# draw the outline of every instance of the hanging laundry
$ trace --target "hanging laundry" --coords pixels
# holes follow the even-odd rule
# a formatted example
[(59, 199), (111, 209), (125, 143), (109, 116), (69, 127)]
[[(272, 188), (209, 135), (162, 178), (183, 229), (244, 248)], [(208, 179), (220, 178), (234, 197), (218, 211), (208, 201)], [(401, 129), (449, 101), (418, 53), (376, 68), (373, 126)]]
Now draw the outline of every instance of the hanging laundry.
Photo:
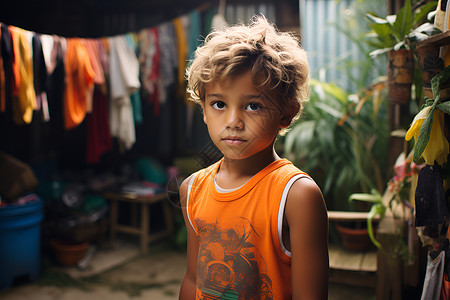
[(94, 83), (98, 85), (102, 85), (105, 84), (105, 78), (103, 68), (100, 60), (99, 49), (99, 44), (97, 40), (91, 39), (84, 39), (83, 41), (85, 45), (87, 51), (94, 71)]
[(12, 77), (12, 63), (13, 59), (12, 38), (6, 24), (1, 23), (1, 45), (2, 60), (4, 79), (4, 83), (2, 91), (3, 99), (0, 105), (1, 112), (6, 112), (11, 113), (11, 99)]
[(449, 278), (445, 272), (443, 278), (443, 279), (441, 287), (440, 297), (439, 300), (446, 300), (450, 299), (450, 282)]
[(109, 126), (108, 105), (108, 100), (105, 94), (101, 92), (100, 88), (98, 85), (94, 90), (94, 97), (92, 113), (86, 116), (87, 127), (86, 136), (87, 134), (86, 162), (89, 164), (95, 164), (99, 162), (102, 155), (106, 152), (112, 150), (112, 139)]
[(213, 16), (211, 28), (214, 30), (221, 30), (225, 29), (228, 25), (228, 24), (225, 18), (225, 14), (226, 2), (225, 0), (220, 0), (219, 5), (219, 7), (217, 12), (218, 13)]
[(41, 34), (40, 37), (42, 49), (47, 70), (47, 74), (51, 74), (53, 72), (54, 66), (54, 60), (52, 60), (52, 52), (55, 44), (54, 37), (50, 35), (45, 34)]
[(139, 43), (139, 55), (142, 89), (142, 93), (149, 103), (153, 103), (153, 115), (158, 117), (159, 113), (161, 100), (159, 88), (162, 86), (161, 81), (162, 79), (160, 75), (161, 71), (160, 61), (161, 53), (159, 44), (158, 29), (154, 27), (150, 29), (144, 29), (139, 34), (140, 45)]
[[(201, 37), (201, 17), (199, 12), (194, 10), (194, 11), (190, 13), (189, 18), (190, 21), (189, 26), (188, 52), (188, 59), (192, 61), (195, 57), (195, 52), (198, 47), (202, 42)], [(194, 114), (195, 106), (192, 101), (187, 101), (186, 114), (186, 137), (190, 138), (192, 134)]]
[(175, 31), (173, 22), (167, 22), (158, 26), (158, 33), (159, 43), (160, 49), (162, 49), (160, 58), (161, 73), (160, 77), (161, 79), (159, 88), (161, 103), (164, 103), (167, 99), (166, 89), (170, 87), (171, 85), (176, 83), (177, 77), (176, 71), (178, 67), (178, 56), (176, 40)]
[(42, 117), (44, 121), (48, 122), (50, 119), (48, 107), (46, 88), (47, 72), (42, 46), (39, 34), (34, 33), (32, 38), (33, 54), (34, 85), (35, 93), (36, 95), (37, 109), (42, 111)]
[(133, 50), (128, 45), (125, 36), (109, 37), (109, 64), (110, 86), (110, 119), (111, 135), (118, 138), (122, 142), (126, 149), (130, 149), (135, 142), (136, 138), (130, 95), (137, 91), (140, 87), (139, 76), (139, 62)]
[[(133, 112), (133, 116), (135, 124), (142, 124), (143, 122), (142, 110), (141, 101), (140, 90), (138, 89), (137, 91), (130, 95), (130, 99), (132, 106)], [(138, 44), (138, 40), (137, 35), (133, 33), (130, 33), (125, 35), (125, 37), (129, 47), (134, 51), (136, 56), (138, 56), (139, 49)]]
[(97, 40), (99, 53), (99, 59), (101, 63), (104, 72), (105, 78), (105, 79), (108, 78), (109, 74), (109, 42), (107, 38), (102, 38)]
[(64, 59), (66, 54), (63, 50), (61, 42), (62, 38), (56, 35), (50, 35), (42, 34), (40, 37), (43, 55), (44, 57), (47, 74), (46, 86), (49, 115), (51, 118), (51, 129), (50, 131), (52, 136), (61, 136), (64, 128), (64, 111), (63, 106), (65, 86), (65, 72)]
[(155, 87), (151, 77), (154, 66), (153, 62), (153, 58), (156, 53), (156, 42), (154, 36), (153, 38), (152, 29), (144, 29), (139, 32), (139, 54), (140, 72), (141, 76), (140, 76), (142, 87), (143, 93), (148, 94), (153, 94)]
[[(92, 67), (94, 71), (94, 84), (101, 85), (105, 84), (105, 79), (103, 69), (101, 65), (98, 48), (98, 44), (95, 40), (91, 39), (83, 39), (83, 41), (90, 59)], [(92, 104), (93, 101), (90, 102), (86, 108), (86, 113), (91, 113), (93, 109)], [(94, 93), (94, 88), (93, 90), (92, 88), (90, 97), (93, 99)]]
[[(74, 128), (80, 124), (84, 119), (86, 114), (87, 108), (92, 106), (92, 92), (94, 85), (94, 71), (87, 51), (83, 41), (79, 38), (70, 38), (66, 40), (67, 44), (67, 49), (65, 62), (66, 80), (66, 84), (64, 102), (65, 129), (70, 129)], [(64, 47), (64, 42), (63, 42), (62, 46)]]
[[(53, 150), (60, 151), (60, 137), (67, 135), (64, 131), (75, 127), (82, 123), (90, 111), (98, 108), (94, 102), (99, 91), (109, 100), (106, 106), (104, 102), (98, 103), (103, 113), (108, 108), (108, 118), (101, 117), (109, 121), (110, 135), (118, 138), (122, 149), (130, 149), (136, 141), (135, 124), (144, 123), (156, 126), (171, 128), (172, 118), (172, 103), (165, 103), (169, 99), (176, 99), (176, 95), (185, 94), (185, 80), (184, 76), (186, 60), (200, 42), (200, 38), (194, 39), (192, 44), (186, 44), (190, 33), (200, 36), (199, 29), (201, 24), (208, 24), (203, 20), (205, 16), (198, 14), (186, 15), (145, 30), (146, 35), (137, 37), (136, 33), (115, 37), (92, 39), (66, 38), (56, 35), (40, 34), (18, 28), (14, 30), (0, 22), (2, 29), (0, 33), (1, 46), (0, 51), (0, 113), (4, 112), (1, 122), (8, 123), (31, 124), (25, 128), (31, 128), (41, 116), (45, 120), (52, 119), (46, 124), (39, 124), (55, 143)], [(171, 142), (165, 143), (164, 138), (169, 139), (169, 129), (154, 139), (167, 146), (162, 152), (165, 154), (173, 148)], [(188, 108), (187, 117), (186, 136), (192, 136), (191, 132), (193, 111)], [(101, 151), (90, 154), (88, 161), (98, 161)], [(94, 119), (86, 122), (87, 127), (98, 126), (99, 120)], [(142, 112), (140, 96), (147, 102), (146, 111)], [(11, 101), (14, 90), (14, 100), (25, 99), (29, 102)], [(21, 98), (26, 92), (34, 96)], [(189, 19), (194, 15), (198, 17), (193, 21)], [(144, 117), (152, 120), (144, 122)], [(87, 139), (96, 139), (93, 135)], [(139, 131), (144, 131), (140, 125)]]
[(444, 224), (448, 225), (449, 219), (449, 215), (446, 202), (445, 192), (443, 186), (443, 181), (441, 173), (442, 169), (436, 161), (434, 166), (427, 165), (420, 170), (419, 173), (418, 181), (415, 193), (415, 206), (416, 210), (415, 225), (416, 227), (423, 226), (437, 225)]
[(16, 124), (29, 124), (32, 120), (33, 110), (37, 108), (34, 86), (32, 51), (32, 47), (27, 38), (26, 31), (17, 27), (9, 26), (9, 30), (12, 37), (12, 48), (14, 53), (14, 57), (12, 66), (13, 74), (13, 84), (12, 93), (13, 97), (12, 102), (13, 118)]
[(108, 52), (109, 46), (108, 40), (105, 38), (100, 38), (102, 39), (97, 39), (95, 40), (97, 43), (99, 60), (101, 64), (103, 71), (105, 79), (105, 84), (100, 87), (103, 94), (106, 95), (108, 94), (106, 80), (106, 78), (109, 78), (109, 64), (108, 59), (109, 61), (109, 56)]
[[(5, 76), (3, 64), (3, 59), (2, 50), (0, 46), (0, 112), (5, 112), (5, 97), (6, 99), (5, 90)], [(0, 30), (0, 42), (2, 37), (1, 33), (2, 33)]]
[(440, 295), (444, 271), (445, 251), (441, 251), (438, 255), (434, 256), (429, 252), (427, 256), (427, 262), (426, 273), (423, 287), (421, 300), (438, 300)]
[[(49, 148), (56, 150), (60, 149), (61, 137), (63, 136), (65, 128), (64, 123), (64, 107), (65, 81), (66, 74), (65, 69), (64, 58), (66, 54), (62, 46), (62, 38), (53, 35), (54, 42), (53, 40), (50, 59), (50, 64), (46, 64), (48, 73), (47, 84), (47, 94), (49, 109), (49, 113), (51, 117), (49, 129), (50, 138), (49, 139)], [(43, 43), (44, 46), (47, 43)]]
[(173, 20), (175, 29), (177, 45), (178, 69), (178, 74), (177, 81), (178, 83), (177, 96), (182, 97), (184, 100), (186, 95), (185, 88), (186, 90), (185, 79), (185, 75), (187, 52), (187, 47), (185, 27), (184, 28), (185, 17), (180, 17)]
[(195, 52), (198, 47), (202, 42), (201, 20), (201, 16), (199, 12), (194, 10), (190, 13), (189, 17), (190, 21), (189, 26), (188, 50), (188, 57), (189, 61), (194, 59)]

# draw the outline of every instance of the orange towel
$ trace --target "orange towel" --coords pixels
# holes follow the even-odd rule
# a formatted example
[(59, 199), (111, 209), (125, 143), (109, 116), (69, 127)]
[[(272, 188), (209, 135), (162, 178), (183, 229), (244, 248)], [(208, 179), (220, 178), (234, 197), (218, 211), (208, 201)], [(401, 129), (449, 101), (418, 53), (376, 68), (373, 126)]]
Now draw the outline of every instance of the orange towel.
[(85, 118), (87, 107), (93, 104), (88, 102), (92, 100), (92, 93), (94, 85), (94, 78), (95, 74), (87, 51), (82, 39), (78, 38), (67, 39), (67, 48), (65, 64), (66, 84), (64, 102), (64, 107), (65, 129), (71, 129), (79, 125)]

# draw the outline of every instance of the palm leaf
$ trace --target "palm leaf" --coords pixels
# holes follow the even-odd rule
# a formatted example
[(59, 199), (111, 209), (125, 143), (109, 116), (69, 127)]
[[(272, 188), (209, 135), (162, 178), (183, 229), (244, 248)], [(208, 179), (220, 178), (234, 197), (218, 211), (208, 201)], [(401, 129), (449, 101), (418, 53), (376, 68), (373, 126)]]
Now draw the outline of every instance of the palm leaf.
[(411, 0), (406, 0), (404, 6), (398, 11), (397, 16), (393, 25), (394, 31), (393, 29), (393, 33), (399, 41), (402, 41), (408, 33), (412, 30), (413, 24), (413, 20), (411, 8)]
[(417, 9), (416, 10), (414, 16), (414, 24), (418, 24), (429, 12), (436, 8), (438, 1), (432, 1), (422, 5)]

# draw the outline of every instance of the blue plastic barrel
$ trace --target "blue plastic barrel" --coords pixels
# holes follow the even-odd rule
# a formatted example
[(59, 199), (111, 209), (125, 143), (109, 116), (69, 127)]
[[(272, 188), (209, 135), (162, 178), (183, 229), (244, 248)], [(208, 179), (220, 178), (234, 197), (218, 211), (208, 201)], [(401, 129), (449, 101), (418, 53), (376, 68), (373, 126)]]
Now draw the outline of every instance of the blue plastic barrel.
[(26, 278), (31, 281), (35, 280), (38, 276), (40, 272), (41, 257), (40, 256), (40, 240), (41, 222), (43, 218), (43, 209), (42, 200), (38, 198), (38, 201), (32, 201), (22, 205), (8, 205), (0, 208), (0, 289), (6, 288), (12, 286), (15, 280), (19, 278)]

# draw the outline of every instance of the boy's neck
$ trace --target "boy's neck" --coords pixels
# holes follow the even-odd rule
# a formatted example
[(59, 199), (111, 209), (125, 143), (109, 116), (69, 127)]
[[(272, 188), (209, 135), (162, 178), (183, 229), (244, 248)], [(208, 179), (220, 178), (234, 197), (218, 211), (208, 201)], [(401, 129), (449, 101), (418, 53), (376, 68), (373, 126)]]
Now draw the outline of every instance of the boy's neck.
[(247, 182), (252, 177), (267, 166), (273, 162), (280, 159), (272, 145), (264, 150), (248, 158), (236, 160), (225, 157), (224, 158), (217, 173), (216, 178), (218, 184), (221, 188), (228, 189), (236, 188), (241, 186)]

